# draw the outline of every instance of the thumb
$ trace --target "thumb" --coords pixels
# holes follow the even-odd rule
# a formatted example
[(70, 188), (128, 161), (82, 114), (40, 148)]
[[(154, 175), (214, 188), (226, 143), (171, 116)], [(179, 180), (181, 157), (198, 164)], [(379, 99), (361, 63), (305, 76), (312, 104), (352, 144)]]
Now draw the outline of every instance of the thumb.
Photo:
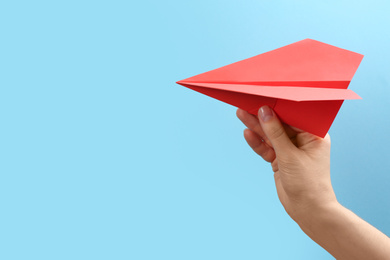
[(264, 132), (267, 137), (271, 143), (276, 153), (284, 153), (288, 151), (292, 150), (296, 148), (289, 138), (283, 126), (272, 109), (268, 106), (264, 106), (259, 109), (258, 114), (261, 125)]

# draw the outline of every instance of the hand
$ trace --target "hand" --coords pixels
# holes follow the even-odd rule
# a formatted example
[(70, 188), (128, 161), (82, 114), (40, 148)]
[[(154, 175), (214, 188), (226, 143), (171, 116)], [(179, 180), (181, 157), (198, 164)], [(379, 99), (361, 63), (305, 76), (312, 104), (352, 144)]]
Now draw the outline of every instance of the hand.
[(278, 196), (287, 213), (296, 221), (315, 210), (333, 203), (338, 203), (331, 184), (330, 175), (330, 138), (328, 134), (323, 138), (314, 135), (286, 125), (282, 125), (274, 112), (267, 105), (259, 109), (258, 118), (241, 109), (237, 109), (237, 117), (249, 128), (244, 130), (244, 137), (251, 148), (266, 161), (271, 163), (274, 174), (275, 182)]
[(278, 196), (286, 211), (298, 224), (305, 233), (337, 259), (390, 259), (390, 239), (378, 230), (338, 203), (331, 184), (330, 175), (330, 139), (329, 134), (322, 138), (286, 125), (282, 125), (275, 114), (268, 106), (259, 109), (258, 118), (241, 109), (237, 109), (237, 117), (249, 128), (244, 131), (244, 136), (250, 147), (266, 161), (271, 163), (274, 175)]

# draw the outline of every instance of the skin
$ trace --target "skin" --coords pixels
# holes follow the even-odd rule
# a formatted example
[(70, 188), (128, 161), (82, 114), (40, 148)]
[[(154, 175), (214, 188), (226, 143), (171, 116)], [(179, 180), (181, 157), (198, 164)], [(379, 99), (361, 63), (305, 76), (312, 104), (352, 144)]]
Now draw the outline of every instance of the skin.
[(251, 148), (267, 162), (271, 164), (274, 176), (278, 196), (287, 213), (301, 228), (307, 235), (331, 254), (337, 259), (390, 259), (390, 239), (384, 234), (341, 205), (337, 200), (330, 180), (330, 138), (328, 134), (322, 138), (281, 123), (274, 112), (269, 107), (265, 106), (259, 109), (258, 118), (241, 109), (237, 109), (237, 117), (245, 124), (244, 137)]

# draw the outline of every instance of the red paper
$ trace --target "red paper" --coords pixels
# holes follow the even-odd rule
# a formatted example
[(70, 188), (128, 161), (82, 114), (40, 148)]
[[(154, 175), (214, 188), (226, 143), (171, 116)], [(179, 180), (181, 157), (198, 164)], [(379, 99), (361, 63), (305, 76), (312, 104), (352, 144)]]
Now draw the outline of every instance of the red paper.
[(363, 55), (310, 39), (306, 39), (301, 41), (204, 73), (176, 82), (179, 84), (214, 98), (243, 109), (255, 115), (261, 106), (266, 105), (272, 107), (282, 121), (288, 124), (317, 135), (321, 137), (325, 136), (334, 120), (344, 100), (349, 99), (361, 99), (358, 95), (347, 88), (362, 59)]

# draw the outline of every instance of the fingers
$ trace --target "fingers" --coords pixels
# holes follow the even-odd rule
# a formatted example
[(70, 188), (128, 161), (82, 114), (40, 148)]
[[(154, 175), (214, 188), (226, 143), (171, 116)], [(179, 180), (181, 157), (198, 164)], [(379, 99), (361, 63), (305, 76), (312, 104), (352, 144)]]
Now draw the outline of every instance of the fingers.
[(274, 161), (276, 155), (274, 149), (272, 148), (264, 142), (263, 142), (262, 138), (253, 131), (249, 129), (245, 129), (244, 132), (244, 136), (248, 144), (256, 153), (262, 157), (265, 161), (270, 162)]
[(244, 136), (247, 142), (251, 148), (267, 162), (272, 162), (275, 158), (275, 153), (272, 147), (270, 142), (267, 137), (264, 133), (260, 124), (259, 119), (255, 116), (242, 109), (237, 109), (237, 116), (249, 129), (244, 130)]
[(272, 109), (267, 106), (264, 106), (259, 109), (258, 115), (262, 129), (267, 137), (271, 143), (278, 157), (280, 153), (280, 155), (289, 153), (297, 149), (287, 134), (283, 126)]
[[(247, 142), (255, 152), (268, 162), (273, 162), (278, 152), (282, 156), (287, 155), (298, 146), (297, 135), (303, 132), (303, 131), (287, 125), (281, 124), (275, 113), (268, 106), (264, 106), (259, 111), (258, 118), (244, 110), (240, 109), (237, 110), (237, 116), (249, 129), (245, 130), (244, 135)], [(273, 170), (277, 172), (277, 163), (273, 165)]]
[(271, 144), (264, 132), (257, 117), (242, 109), (238, 109), (236, 115), (237, 113), (237, 117), (242, 121), (245, 126), (254, 132), (259, 136), (270, 146), (271, 146)]
[[(244, 125), (256, 133), (270, 146), (272, 146), (271, 142), (269, 140), (265, 134), (260, 124), (258, 117), (257, 117), (242, 109), (238, 109), (236, 114), (239, 119), (244, 123)], [(284, 124), (283, 125), (288, 136), (292, 141), (295, 145), (296, 144), (296, 140), (295, 140), (298, 133), (300, 133), (305, 132), (297, 128)]]

